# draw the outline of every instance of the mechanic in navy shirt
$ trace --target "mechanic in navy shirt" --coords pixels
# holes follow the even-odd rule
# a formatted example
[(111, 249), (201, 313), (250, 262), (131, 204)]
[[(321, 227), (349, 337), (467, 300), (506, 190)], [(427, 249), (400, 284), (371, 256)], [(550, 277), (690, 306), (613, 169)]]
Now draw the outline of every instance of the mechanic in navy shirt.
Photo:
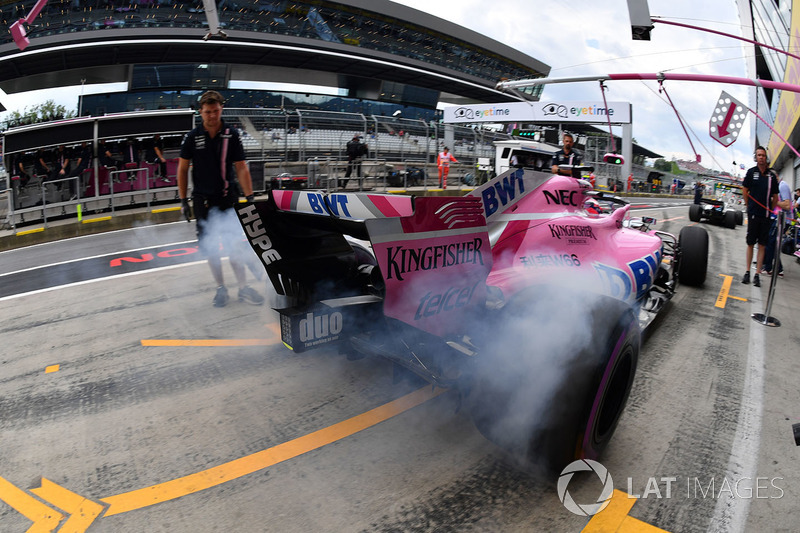
[(252, 183), (241, 140), (237, 131), (225, 123), (221, 118), (224, 100), (221, 94), (215, 91), (207, 91), (199, 99), (202, 124), (185, 135), (181, 148), (177, 174), (178, 189), (182, 204), (182, 210), (188, 219), (191, 213), (187, 196), (189, 167), (192, 163), (192, 203), (197, 223), (198, 240), (200, 248), (205, 254), (217, 286), (217, 290), (213, 301), (214, 307), (223, 307), (229, 302), (221, 265), (220, 245), (224, 245), (239, 286), (238, 300), (260, 306), (265, 298), (246, 284), (245, 258), (242, 254), (248, 251), (245, 246), (239, 246), (244, 236), (233, 208), (239, 202), (239, 190), (236, 179), (241, 186), (248, 201), (253, 201)]
[(580, 154), (572, 149), (574, 142), (572, 134), (565, 132), (562, 137), (563, 149), (554, 153), (551, 160), (551, 170), (553, 174), (570, 175), (576, 178), (580, 178), (580, 171), (575, 169), (569, 170), (565, 170), (559, 169), (559, 165), (573, 165), (577, 166), (582, 164), (582, 158)]
[(753, 282), (756, 287), (760, 286), (760, 278), (759, 273), (762, 269), (771, 225), (770, 214), (778, 201), (779, 187), (776, 173), (768, 165), (767, 153), (764, 147), (760, 146), (756, 148), (755, 157), (757, 165), (748, 170), (742, 184), (743, 200), (747, 208), (748, 222), (746, 241), (747, 245), (746, 262), (747, 268), (741, 283), (750, 284), (750, 267), (752, 263), (754, 245), (758, 242), (757, 264)]

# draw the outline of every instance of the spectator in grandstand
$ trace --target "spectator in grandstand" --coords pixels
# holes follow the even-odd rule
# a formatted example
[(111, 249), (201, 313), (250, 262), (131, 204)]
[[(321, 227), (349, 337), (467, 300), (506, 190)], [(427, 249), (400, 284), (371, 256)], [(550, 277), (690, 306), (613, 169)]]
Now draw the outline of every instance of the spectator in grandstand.
[(354, 170), (359, 178), (363, 177), (361, 168), (363, 156), (367, 155), (368, 151), (368, 146), (364, 143), (361, 142), (361, 138), (357, 133), (346, 145), (346, 150), (348, 158), (348, 165), (344, 178), (346, 179), (339, 182), (339, 188), (346, 188), (348, 179), (350, 178)]
[(18, 175), (19, 179), (19, 188), (22, 189), (26, 187), (31, 178), (30, 174), (28, 172), (30, 165), (30, 158), (27, 154), (20, 152), (11, 156), (11, 164), (10, 166), (12, 174)]
[(746, 256), (746, 263), (747, 269), (742, 279), (743, 284), (750, 284), (750, 267), (752, 263), (754, 245), (758, 243), (757, 267), (753, 279), (754, 286), (760, 287), (760, 273), (764, 264), (765, 248), (768, 242), (771, 223), (769, 216), (778, 201), (778, 184), (776, 174), (768, 165), (767, 153), (764, 147), (760, 146), (756, 148), (755, 156), (757, 165), (748, 170), (742, 183), (743, 199), (747, 209), (748, 222), (746, 240), (747, 247)]
[(242, 241), (244, 237), (234, 209), (239, 200), (239, 184), (249, 202), (254, 200), (251, 178), (242, 143), (238, 133), (221, 119), (224, 100), (221, 94), (215, 91), (207, 91), (199, 99), (200, 115), (203, 123), (185, 135), (181, 148), (178, 166), (178, 189), (183, 211), (188, 220), (191, 209), (187, 195), (189, 166), (193, 164), (192, 181), (192, 198), (200, 250), (205, 253), (217, 287), (213, 302), (214, 307), (224, 307), (229, 299), (223, 276), (220, 253), (221, 245), (225, 247), (238, 284), (238, 300), (254, 305), (263, 305), (264, 297), (246, 284), (246, 253), (253, 253), (248, 250), (243, 250)]
[[(52, 156), (52, 170), (50, 176), (50, 180), (60, 180), (69, 176), (71, 167), (70, 164), (71, 155), (64, 145), (59, 145)], [(64, 183), (60, 181), (56, 183), (56, 189), (60, 191)], [(69, 189), (71, 194), (74, 194), (74, 184), (70, 181)]]
[(156, 133), (151, 140), (150, 138), (146, 143), (145, 152), (145, 161), (158, 167), (158, 175), (161, 181), (167, 182), (168, 181), (166, 165), (166, 160), (163, 154), (164, 145), (160, 135)]
[(110, 143), (108, 143), (104, 140), (100, 140), (98, 147), (98, 155), (100, 164), (106, 167), (112, 168), (116, 170), (117, 164), (113, 154), (114, 146)]
[[(88, 169), (92, 160), (92, 148), (85, 140), (81, 145), (81, 146), (73, 150), (73, 157), (75, 160), (75, 169), (70, 173), (70, 177), (75, 177), (80, 179), (84, 171)], [(71, 199), (75, 199), (77, 195), (73, 193)]]
[(41, 148), (36, 151), (35, 158), (34, 171), (37, 176), (42, 176), (42, 181), (46, 181), (50, 175), (51, 171), (51, 166), (50, 159), (51, 155), (49, 150)]
[(573, 150), (574, 138), (571, 133), (565, 132), (562, 136), (562, 140), (563, 148), (554, 153), (551, 160), (551, 172), (554, 174), (568, 175), (576, 178), (580, 178), (580, 171), (576, 169), (561, 170), (558, 165), (570, 165), (577, 166), (582, 164), (582, 157), (578, 152)]
[(447, 185), (447, 177), (449, 173), (450, 162), (458, 163), (457, 159), (455, 158), (453, 154), (449, 152), (449, 149), (446, 145), (437, 157), (437, 163), (440, 182), (438, 187), (446, 189)]

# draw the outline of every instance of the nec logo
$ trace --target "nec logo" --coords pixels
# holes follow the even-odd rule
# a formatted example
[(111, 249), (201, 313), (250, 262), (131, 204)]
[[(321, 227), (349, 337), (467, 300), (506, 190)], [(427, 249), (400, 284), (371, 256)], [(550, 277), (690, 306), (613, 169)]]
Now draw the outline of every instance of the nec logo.
[(553, 192), (545, 190), (543, 192), (548, 204), (550, 205), (554, 204), (559, 205), (569, 205), (577, 207), (578, 205), (575, 199), (577, 191), (563, 190), (558, 190)]
[(487, 218), (494, 214), (500, 207), (504, 207), (514, 200), (518, 191), (520, 194), (524, 193), (524, 184), (523, 180), (524, 172), (523, 168), (518, 170), (507, 176), (493, 186), (486, 189), (482, 192), (482, 196), (485, 214)]

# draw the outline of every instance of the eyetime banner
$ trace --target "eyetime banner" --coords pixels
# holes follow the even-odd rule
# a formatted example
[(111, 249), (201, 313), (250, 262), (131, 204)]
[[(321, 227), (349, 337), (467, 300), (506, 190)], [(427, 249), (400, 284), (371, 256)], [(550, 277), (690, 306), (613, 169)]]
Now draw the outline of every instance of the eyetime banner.
[(458, 106), (451, 106), (444, 108), (444, 123), (501, 122), (555, 122), (606, 123), (610, 120), (613, 124), (627, 124), (631, 122), (631, 104), (627, 102), (608, 102), (606, 107), (603, 102), (579, 101), (566, 101), (549, 100), (538, 102), (516, 102), (489, 104), (477, 104)]

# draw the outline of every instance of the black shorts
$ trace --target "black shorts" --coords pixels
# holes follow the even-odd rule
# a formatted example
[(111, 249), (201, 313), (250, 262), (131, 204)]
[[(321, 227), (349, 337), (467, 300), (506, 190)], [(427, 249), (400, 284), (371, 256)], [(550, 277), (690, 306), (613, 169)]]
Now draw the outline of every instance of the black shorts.
[(769, 234), (772, 223), (772, 220), (768, 217), (752, 215), (748, 215), (748, 223), (746, 239), (747, 245), (751, 246), (757, 243), (765, 247), (769, 241)]
[(235, 213), (232, 208), (238, 199), (233, 195), (210, 195), (192, 194), (192, 206), (196, 222), (197, 237), (200, 250), (209, 256), (219, 256), (221, 244), (227, 249), (242, 237), (242, 230)]

